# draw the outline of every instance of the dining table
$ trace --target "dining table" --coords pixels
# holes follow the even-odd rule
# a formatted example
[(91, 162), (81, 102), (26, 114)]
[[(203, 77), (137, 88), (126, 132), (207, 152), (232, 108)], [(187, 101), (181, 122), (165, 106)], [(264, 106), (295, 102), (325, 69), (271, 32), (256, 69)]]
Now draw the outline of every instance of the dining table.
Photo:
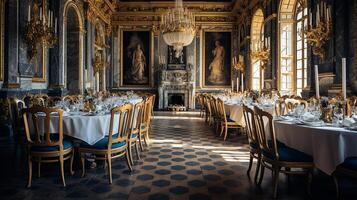
[[(63, 126), (63, 131), (64, 135), (72, 137), (80, 140), (92, 145), (99, 141), (109, 134), (111, 116), (110, 109), (105, 112), (92, 112), (70, 111), (64, 111), (62, 120)], [(126, 103), (130, 103), (134, 105), (139, 102), (142, 101), (142, 97), (134, 97), (130, 98), (115, 98), (115, 106), (123, 105)], [(50, 124), (50, 133), (57, 133), (58, 131), (59, 118), (57, 113), (51, 113)], [(119, 114), (115, 114), (113, 122), (113, 133), (118, 133)], [(45, 117), (40, 115), (39, 122), (39, 131), (42, 135), (45, 129), (44, 122)]]
[[(281, 120), (276, 116), (274, 107), (268, 107), (260, 106), (265, 110), (274, 116), (273, 125), (277, 140), (283, 143), (287, 146), (309, 155), (313, 157), (313, 161), (316, 168), (329, 175), (333, 173), (338, 165), (342, 164), (347, 157), (357, 157), (357, 150), (356, 146), (357, 142), (357, 130), (350, 130), (345, 127), (338, 126), (327, 123), (323, 123), (316, 126), (309, 124), (302, 124), (300, 120), (297, 119), (293, 120)], [(225, 109), (228, 116), (233, 120), (239, 123), (240, 125), (245, 126), (245, 122), (243, 112), (243, 105), (238, 103), (234, 104), (230, 103), (225, 103)], [(267, 123), (269, 122), (265, 121), (266, 129), (268, 129)], [(269, 134), (269, 130), (266, 130), (266, 134)], [(250, 106), (252, 109), (253, 105)]]

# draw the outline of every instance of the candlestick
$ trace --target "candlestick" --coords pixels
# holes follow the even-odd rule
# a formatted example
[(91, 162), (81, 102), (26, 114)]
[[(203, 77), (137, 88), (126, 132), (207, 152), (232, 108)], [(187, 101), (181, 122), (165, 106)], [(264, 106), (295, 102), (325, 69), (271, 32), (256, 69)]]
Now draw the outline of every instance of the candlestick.
[(236, 82), (236, 91), (239, 92), (239, 77), (237, 75)]
[(319, 83), (318, 70), (318, 65), (315, 65), (315, 86), (316, 98), (319, 99), (320, 99), (319, 87)]
[(57, 33), (57, 18), (55, 18), (55, 33)]
[(42, 8), (40, 8), (40, 20), (42, 20)]
[(346, 58), (342, 58), (342, 86), (343, 100), (346, 100)]
[(28, 8), (28, 22), (30, 22), (31, 16), (31, 5), (29, 5)]

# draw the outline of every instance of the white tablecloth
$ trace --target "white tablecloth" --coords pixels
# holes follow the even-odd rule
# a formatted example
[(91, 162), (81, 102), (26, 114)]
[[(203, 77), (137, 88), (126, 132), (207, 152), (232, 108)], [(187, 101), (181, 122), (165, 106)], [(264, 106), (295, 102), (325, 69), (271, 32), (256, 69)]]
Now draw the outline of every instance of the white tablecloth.
[[(231, 119), (237, 122), (242, 126), (245, 127), (245, 121), (243, 113), (243, 107), (242, 105), (232, 104), (225, 104), (224, 103), (225, 107), (226, 114), (230, 116), (230, 120)], [(266, 107), (262, 109), (274, 115), (275, 110), (274, 107)], [(253, 109), (253, 107), (250, 108)]]
[(357, 156), (357, 132), (350, 131), (342, 128), (330, 127), (312, 127), (293, 124), (292, 122), (274, 121), (275, 130), (278, 140), (284, 143), (288, 146), (310, 155), (313, 157), (315, 167), (321, 170), (330, 176), (339, 164), (343, 163), (347, 157)]
[[(67, 135), (81, 140), (91, 145), (95, 144), (97, 142), (105, 137), (109, 132), (110, 118), (111, 118), (110, 114), (93, 116), (83, 115), (86, 113), (70, 113), (63, 116), (63, 131), (64, 135)], [(51, 116), (50, 127), (50, 133), (58, 133), (58, 116)], [(114, 120), (113, 133), (117, 133), (118, 129), (118, 119), (119, 115), (116, 115)], [(39, 131), (43, 133), (44, 127), (40, 125)], [(39, 123), (43, 125), (43, 119)]]

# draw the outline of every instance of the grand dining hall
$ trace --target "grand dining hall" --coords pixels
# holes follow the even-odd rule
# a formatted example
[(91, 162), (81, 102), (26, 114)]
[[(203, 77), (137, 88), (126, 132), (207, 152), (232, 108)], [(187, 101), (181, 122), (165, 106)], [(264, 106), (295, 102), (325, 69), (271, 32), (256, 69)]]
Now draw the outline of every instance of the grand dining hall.
[(27, 199), (35, 200), (48, 199), (194, 200), (339, 199), (343, 200), (357, 200), (357, 31), (357, 0), (0, 0), (0, 199), (12, 200)]

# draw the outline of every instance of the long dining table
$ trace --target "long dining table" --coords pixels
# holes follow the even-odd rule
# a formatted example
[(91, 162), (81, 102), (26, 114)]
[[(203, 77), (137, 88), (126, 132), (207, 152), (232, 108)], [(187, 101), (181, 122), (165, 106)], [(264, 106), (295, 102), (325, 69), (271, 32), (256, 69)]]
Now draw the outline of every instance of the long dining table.
[[(273, 122), (274, 130), (278, 140), (288, 146), (295, 149), (312, 156), (315, 167), (327, 174), (330, 175), (334, 172), (337, 166), (344, 162), (345, 159), (349, 157), (357, 157), (357, 150), (356, 146), (357, 142), (357, 131), (353, 131), (340, 127), (336, 127), (326, 124), (319, 126), (313, 126), (297, 124), (293, 121), (288, 121), (274, 120)], [(232, 120), (238, 121), (241, 125), (245, 125), (243, 113), (243, 105), (237, 105), (227, 104), (225, 107), (226, 111)], [(270, 113), (274, 115), (273, 109)]]

